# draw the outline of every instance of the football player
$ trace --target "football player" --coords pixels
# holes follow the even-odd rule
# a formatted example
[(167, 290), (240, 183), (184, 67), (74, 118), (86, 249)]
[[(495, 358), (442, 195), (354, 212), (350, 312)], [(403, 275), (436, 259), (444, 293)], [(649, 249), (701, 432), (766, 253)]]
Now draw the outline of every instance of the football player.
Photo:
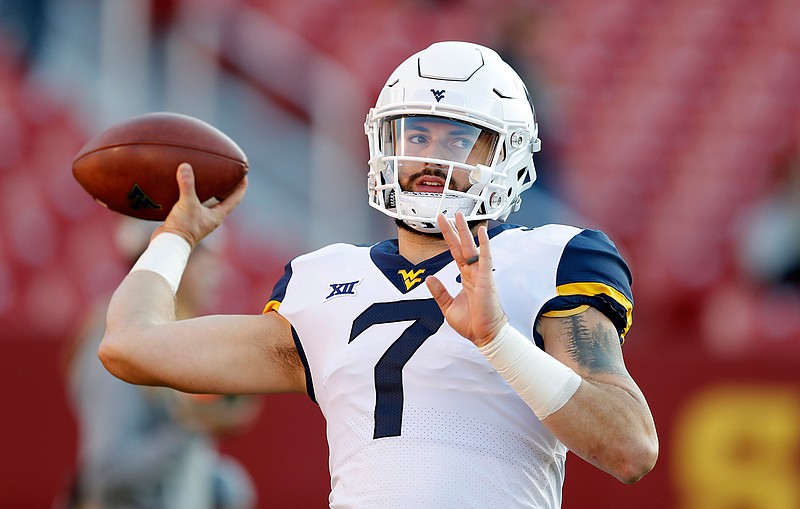
[(610, 239), (600, 231), (562, 225), (528, 228), (505, 223), (535, 179), (532, 155), (539, 150), (538, 126), (531, 99), (519, 75), (490, 48), (464, 42), (439, 42), (410, 57), (391, 74), (364, 123), (370, 149), (368, 188), (370, 205), (397, 221), (397, 237), (368, 247), (338, 243), (290, 260), (261, 316), (211, 316), (175, 322), (174, 292), (192, 247), (219, 224), (244, 196), (246, 181), (227, 199), (212, 208), (202, 206), (194, 194), (192, 169), (184, 163), (177, 171), (182, 197), (111, 300), (106, 334), (99, 353), (108, 370), (131, 383), (167, 385), (185, 391), (211, 393), (307, 392), (325, 415), (330, 453), (331, 507), (365, 508), (388, 507), (560, 508), (566, 454), (569, 450), (626, 483), (635, 482), (653, 468), (659, 448), (653, 420), (643, 394), (625, 368), (621, 345), (632, 324), (631, 272)]

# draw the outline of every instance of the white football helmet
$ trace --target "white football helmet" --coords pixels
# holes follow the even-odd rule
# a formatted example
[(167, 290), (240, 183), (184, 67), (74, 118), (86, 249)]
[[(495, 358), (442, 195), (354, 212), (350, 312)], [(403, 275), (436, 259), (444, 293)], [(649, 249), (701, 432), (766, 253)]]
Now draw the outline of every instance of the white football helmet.
[(450, 219), (460, 210), (469, 222), (490, 219), (504, 220), (521, 206), (521, 193), (532, 185), (536, 175), (531, 154), (540, 150), (538, 127), (532, 102), (522, 79), (494, 50), (472, 43), (448, 41), (434, 44), (404, 61), (389, 78), (379, 96), (376, 106), (369, 111), (365, 124), (370, 150), (368, 181), (369, 205), (419, 231), (440, 232), (435, 218), (440, 211)]

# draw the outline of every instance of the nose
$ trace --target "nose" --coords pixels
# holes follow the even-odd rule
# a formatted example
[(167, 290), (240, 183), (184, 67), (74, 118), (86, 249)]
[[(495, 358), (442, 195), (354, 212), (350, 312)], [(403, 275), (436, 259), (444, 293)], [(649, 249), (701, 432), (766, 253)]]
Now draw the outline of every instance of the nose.
[(428, 144), (419, 152), (419, 156), (424, 157), (428, 157), (434, 159), (448, 159), (448, 152), (446, 147), (441, 143), (433, 142)]

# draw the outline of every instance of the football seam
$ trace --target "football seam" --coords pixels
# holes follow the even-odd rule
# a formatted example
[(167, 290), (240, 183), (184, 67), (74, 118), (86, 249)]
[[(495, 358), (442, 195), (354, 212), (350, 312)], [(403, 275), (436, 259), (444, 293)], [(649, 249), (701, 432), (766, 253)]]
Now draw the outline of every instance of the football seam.
[(182, 145), (165, 143), (145, 142), (137, 142), (133, 143), (124, 143), (106, 146), (98, 148), (86, 153), (75, 159), (76, 162), (89, 156), (95, 153), (110, 149), (128, 146), (145, 145), (169, 147), (195, 151), (201, 153), (217, 157), (231, 161), (243, 164), (246, 169), (249, 165), (245, 155), (245, 160), (242, 160), (200, 148), (189, 147)]

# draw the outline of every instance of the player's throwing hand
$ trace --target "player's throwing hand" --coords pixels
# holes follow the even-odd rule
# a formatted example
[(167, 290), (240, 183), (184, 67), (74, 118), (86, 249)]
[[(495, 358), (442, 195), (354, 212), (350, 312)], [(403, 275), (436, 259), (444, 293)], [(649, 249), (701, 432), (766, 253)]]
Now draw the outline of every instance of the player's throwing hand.
[(247, 176), (242, 179), (231, 194), (221, 202), (209, 207), (205, 206), (200, 202), (195, 190), (195, 179), (192, 167), (187, 162), (178, 166), (176, 176), (180, 191), (180, 197), (163, 224), (154, 232), (154, 236), (162, 232), (170, 232), (182, 236), (192, 247), (219, 226), (225, 218), (241, 201), (246, 191), (247, 185)]

